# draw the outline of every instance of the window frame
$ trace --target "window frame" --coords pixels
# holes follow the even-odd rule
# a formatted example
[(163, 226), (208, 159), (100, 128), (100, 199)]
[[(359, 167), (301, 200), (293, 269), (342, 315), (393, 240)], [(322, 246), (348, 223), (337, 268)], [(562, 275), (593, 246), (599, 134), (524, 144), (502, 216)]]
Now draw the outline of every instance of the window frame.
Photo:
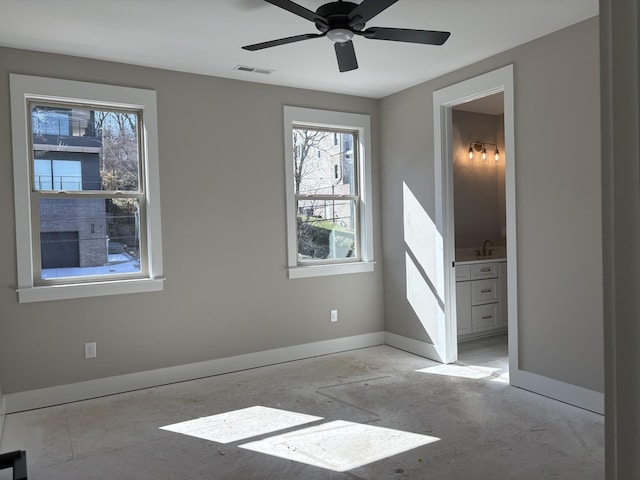
[[(10, 74), (11, 117), (12, 127), (16, 237), (18, 285), (18, 301), (21, 303), (162, 290), (164, 281), (162, 262), (161, 222), (160, 207), (156, 91), (150, 90), (14, 74)], [(31, 105), (35, 102), (57, 103), (115, 110), (120, 109), (139, 112), (140, 173), (139, 190), (144, 195), (146, 224), (141, 226), (147, 239), (146, 260), (146, 271), (128, 277), (92, 276), (84, 280), (80, 276), (43, 283), (39, 277), (40, 240), (34, 234), (40, 230), (34, 227), (34, 199), (39, 196), (32, 193), (32, 178), (33, 158), (31, 132)]]
[[(287, 237), (287, 269), (289, 278), (301, 278), (330, 275), (370, 272), (374, 271), (372, 195), (371, 164), (371, 131), (369, 115), (288, 106), (284, 106), (284, 129)], [(356, 217), (358, 222), (356, 233), (359, 246), (359, 259), (354, 261), (347, 259), (339, 259), (315, 264), (298, 262), (296, 209), (298, 197), (295, 191), (295, 183), (293, 141), (293, 129), (307, 126), (311, 129), (339, 130), (356, 132), (354, 140), (357, 141), (356, 167), (357, 173), (358, 210)]]

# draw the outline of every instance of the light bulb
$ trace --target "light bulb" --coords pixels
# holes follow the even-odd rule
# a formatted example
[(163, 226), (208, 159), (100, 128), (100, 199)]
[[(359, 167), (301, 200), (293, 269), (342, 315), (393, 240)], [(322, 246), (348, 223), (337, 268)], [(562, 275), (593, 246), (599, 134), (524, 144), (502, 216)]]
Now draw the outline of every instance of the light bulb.
[(485, 160), (486, 160), (486, 148), (483, 147), (482, 154), (482, 159)]
[(496, 148), (494, 156), (496, 162), (497, 161), (499, 160), (499, 150)]
[(468, 153), (469, 155), (469, 159), (472, 159), (473, 157), (473, 149), (470, 145)]
[(344, 43), (349, 41), (353, 38), (354, 34), (351, 30), (343, 28), (334, 28), (336, 29), (329, 30), (326, 35), (328, 39), (335, 43)]

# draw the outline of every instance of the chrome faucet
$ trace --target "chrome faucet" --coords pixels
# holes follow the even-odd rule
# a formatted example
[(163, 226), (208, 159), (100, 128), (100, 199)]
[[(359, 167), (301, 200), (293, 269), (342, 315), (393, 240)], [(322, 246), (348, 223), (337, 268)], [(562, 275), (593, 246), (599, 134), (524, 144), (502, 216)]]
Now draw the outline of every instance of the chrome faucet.
[(491, 256), (493, 252), (493, 249), (489, 249), (487, 252), (487, 245), (489, 244), (494, 247), (494, 243), (490, 240), (488, 239), (484, 241), (482, 252), (482, 256)]

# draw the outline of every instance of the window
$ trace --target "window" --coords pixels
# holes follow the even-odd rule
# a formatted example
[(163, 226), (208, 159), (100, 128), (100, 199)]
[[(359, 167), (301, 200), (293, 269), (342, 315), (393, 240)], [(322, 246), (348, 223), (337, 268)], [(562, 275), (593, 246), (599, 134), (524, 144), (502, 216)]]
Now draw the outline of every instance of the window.
[(81, 162), (72, 160), (50, 159), (40, 159), (34, 158), (34, 190), (50, 190), (67, 191), (74, 190), (78, 191), (82, 190), (82, 171)]
[(19, 301), (24, 302), (160, 290), (163, 283), (162, 274), (155, 91), (144, 90), (26, 76), (11, 74), (11, 94)]
[(370, 134), (370, 116), (290, 107), (284, 108), (287, 195), (288, 263), (290, 278), (373, 271), (373, 261), (370, 162), (369, 158)]

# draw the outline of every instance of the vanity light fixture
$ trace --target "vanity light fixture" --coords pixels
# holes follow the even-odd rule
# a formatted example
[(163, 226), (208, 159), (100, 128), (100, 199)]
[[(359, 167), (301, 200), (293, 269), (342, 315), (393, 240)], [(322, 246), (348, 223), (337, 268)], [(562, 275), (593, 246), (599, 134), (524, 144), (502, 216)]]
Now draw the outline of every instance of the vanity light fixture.
[(487, 159), (487, 152), (486, 145), (492, 145), (496, 147), (494, 151), (494, 158), (496, 162), (499, 161), (499, 151), (497, 146), (495, 143), (478, 141), (470, 143), (468, 151), (469, 158), (473, 160), (474, 152), (481, 152), (483, 161)]

